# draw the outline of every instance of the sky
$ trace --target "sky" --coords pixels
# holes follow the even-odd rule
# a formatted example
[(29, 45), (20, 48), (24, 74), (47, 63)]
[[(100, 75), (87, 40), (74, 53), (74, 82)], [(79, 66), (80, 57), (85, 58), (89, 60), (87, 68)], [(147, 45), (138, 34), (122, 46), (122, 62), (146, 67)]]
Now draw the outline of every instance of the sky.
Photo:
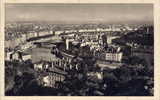
[(5, 7), (5, 17), (7, 22), (12, 21), (39, 21), (56, 22), (75, 23), (87, 23), (92, 22), (96, 23), (100, 22), (109, 23), (117, 23), (130, 24), (130, 23), (134, 24), (139, 23), (137, 24), (143, 23), (147, 24), (148, 23), (153, 23), (153, 5), (151, 4), (56, 4), (52, 3), (54, 4), (6, 4)]

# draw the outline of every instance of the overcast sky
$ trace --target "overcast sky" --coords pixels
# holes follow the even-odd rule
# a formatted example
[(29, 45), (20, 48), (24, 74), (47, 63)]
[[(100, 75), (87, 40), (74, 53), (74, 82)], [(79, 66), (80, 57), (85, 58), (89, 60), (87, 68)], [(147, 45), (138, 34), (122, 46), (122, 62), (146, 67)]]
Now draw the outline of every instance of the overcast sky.
[(96, 22), (115, 23), (123, 23), (127, 24), (132, 23), (132, 24), (139, 23), (152, 23), (153, 21), (153, 5), (149, 4), (6, 4), (6, 21), (45, 21), (62, 22), (71, 23), (71, 24), (75, 22), (81, 23), (81, 22), (85, 23), (90, 22)]

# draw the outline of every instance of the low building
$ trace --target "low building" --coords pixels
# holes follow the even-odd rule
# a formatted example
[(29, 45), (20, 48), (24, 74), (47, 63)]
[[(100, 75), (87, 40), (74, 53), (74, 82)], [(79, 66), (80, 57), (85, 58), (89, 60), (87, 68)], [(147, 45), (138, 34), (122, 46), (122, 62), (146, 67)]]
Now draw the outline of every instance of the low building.
[(26, 33), (26, 39), (28, 39), (32, 38), (37, 37), (37, 33), (34, 31), (28, 31), (28, 33)]
[(120, 37), (118, 36), (108, 36), (107, 38), (107, 42), (108, 44), (112, 44), (112, 40)]
[(11, 60), (20, 60), (21, 58), (21, 56), (19, 52), (15, 52), (10, 55)]
[(31, 54), (19, 51), (15, 51), (17, 52), (10, 52), (6, 54), (6, 60), (15, 60), (24, 61), (32, 59), (31, 58)]
[(31, 54), (22, 52), (22, 60), (24, 61), (31, 60)]
[(36, 62), (38, 63), (34, 63), (34, 68), (37, 72), (38, 70), (41, 71), (43, 70), (43, 63), (41, 62)]
[(39, 31), (38, 34), (39, 36), (43, 36), (52, 34), (54, 32), (47, 30), (41, 30), (43, 31)]
[(63, 31), (55, 31), (55, 35), (59, 35), (65, 32)]
[(71, 54), (65, 52), (61, 52), (62, 55), (64, 60), (70, 63), (71, 63), (71, 61), (75, 56)]
[(117, 62), (110, 62), (103, 60), (97, 60), (96, 63), (101, 69), (109, 68), (110, 69), (115, 69), (120, 67), (124, 64)]
[(107, 50), (100, 51), (96, 51), (92, 54), (97, 58), (103, 60), (110, 61), (121, 62), (122, 61), (123, 53), (124, 52), (122, 52), (120, 47), (108, 47)]
[(34, 45), (30, 42), (26, 42), (28, 43), (24, 43), (20, 45), (20, 49), (23, 50), (25, 50), (32, 47)]
[(10, 52), (5, 52), (5, 60), (9, 60), (7, 61), (11, 60), (12, 57), (11, 57), (13, 53), (12, 51)]
[(107, 56), (105, 56), (105, 60), (112, 61), (116, 61), (121, 62), (122, 61), (122, 57), (123, 53), (121, 52), (119, 53), (108, 53), (104, 54)]
[(63, 68), (68, 69), (72, 69), (71, 60), (72, 62), (72, 60), (75, 56), (72, 54), (67, 53), (65, 52), (61, 52), (61, 53), (63, 57), (62, 61), (61, 62), (63, 66)]
[(87, 73), (87, 75), (89, 79), (90, 79), (98, 81), (96, 80), (102, 80), (103, 78), (103, 72), (91, 72)]
[(41, 84), (46, 87), (51, 87), (58, 88), (58, 84), (56, 83), (61, 82), (63, 82), (67, 73), (66, 72), (55, 67), (53, 68), (49, 68), (49, 71), (45, 73), (47, 74), (43, 74), (45, 75), (40, 77), (42, 78)]
[(49, 73), (49, 75), (43, 77), (42, 82), (43, 82), (43, 86), (48, 87), (52, 87), (56, 88), (57, 86), (57, 84), (55, 83), (64, 81), (65, 77), (64, 75), (55, 73), (54, 72), (52, 73), (53, 72)]

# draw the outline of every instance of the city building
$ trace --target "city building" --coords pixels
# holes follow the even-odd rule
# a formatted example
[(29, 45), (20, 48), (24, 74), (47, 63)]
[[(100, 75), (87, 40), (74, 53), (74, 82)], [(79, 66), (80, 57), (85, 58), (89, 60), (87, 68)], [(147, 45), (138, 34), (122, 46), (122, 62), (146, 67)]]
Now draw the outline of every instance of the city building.
[(122, 61), (123, 53), (124, 52), (122, 52), (120, 47), (108, 47), (107, 50), (99, 51), (94, 51), (93, 55), (97, 58), (103, 60), (110, 61), (121, 62)]
[(22, 53), (22, 60), (24, 61), (31, 60), (31, 54), (23, 52)]
[(96, 63), (98, 66), (99, 67), (103, 70), (107, 68), (111, 69), (115, 69), (120, 67), (124, 64), (117, 62), (109, 62), (105, 60), (97, 60)]
[(65, 70), (60, 69), (53, 65), (53, 62), (40, 61), (40, 62), (34, 64), (34, 69), (37, 71), (41, 71), (41, 75), (39, 76), (40, 78), (40, 84), (46, 87), (52, 87), (56, 88), (58, 84), (57, 83), (57, 82), (61, 82), (64, 81), (65, 77), (67, 74), (67, 72), (63, 71)]
[(65, 32), (63, 31), (55, 31), (54, 34), (56, 35), (60, 35)]
[(63, 57), (63, 60), (62, 58), (64, 68), (68, 69), (72, 69), (73, 66), (71, 64), (72, 59), (75, 57), (73, 54), (70, 54), (65, 52), (61, 52), (61, 53)]
[(108, 44), (112, 44), (112, 40), (120, 37), (118, 36), (108, 36), (107, 38), (107, 42)]
[(7, 51), (9, 52), (5, 52), (5, 60), (9, 61), (13, 58), (11, 57), (13, 53), (12, 51)]
[(33, 45), (31, 42), (26, 42), (28, 43), (24, 43), (20, 45), (20, 49), (23, 50), (25, 50), (34, 46)]
[(34, 68), (37, 72), (38, 70), (41, 71), (43, 70), (43, 62), (41, 61), (42, 62), (38, 62), (34, 63)]
[(114, 61), (121, 62), (122, 60), (123, 53), (121, 52), (117, 53), (106, 53), (105, 60), (110, 61)]
[(33, 31), (27, 31), (29, 32), (25, 33), (26, 37), (26, 41), (27, 40), (31, 38), (38, 37), (37, 32)]
[(51, 72), (53, 71), (49, 72), (48, 73), (48, 74), (42, 77), (42, 82), (41, 82), (43, 86), (48, 87), (52, 87), (57, 88), (57, 85), (59, 85), (55, 83), (62, 82), (63, 82), (65, 78), (66, 72), (60, 71), (54, 70), (56, 71)]
[(21, 58), (21, 56), (19, 52), (15, 52), (11, 54), (10, 57), (11, 60), (20, 60)]

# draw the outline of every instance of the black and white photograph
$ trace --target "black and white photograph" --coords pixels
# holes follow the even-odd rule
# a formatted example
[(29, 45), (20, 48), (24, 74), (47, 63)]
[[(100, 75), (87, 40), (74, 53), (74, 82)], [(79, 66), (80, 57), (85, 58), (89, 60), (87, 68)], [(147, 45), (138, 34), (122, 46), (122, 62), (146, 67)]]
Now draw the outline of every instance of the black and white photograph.
[(80, 3), (5, 3), (5, 30), (4, 34), (5, 38), (4, 43), (4, 50), (5, 54), (4, 61), (5, 65), (4, 68), (5, 72), (4, 83), (5, 87), (4, 88), (5, 96), (107, 96), (154, 96), (154, 15), (153, 11), (154, 5), (151, 3)]

